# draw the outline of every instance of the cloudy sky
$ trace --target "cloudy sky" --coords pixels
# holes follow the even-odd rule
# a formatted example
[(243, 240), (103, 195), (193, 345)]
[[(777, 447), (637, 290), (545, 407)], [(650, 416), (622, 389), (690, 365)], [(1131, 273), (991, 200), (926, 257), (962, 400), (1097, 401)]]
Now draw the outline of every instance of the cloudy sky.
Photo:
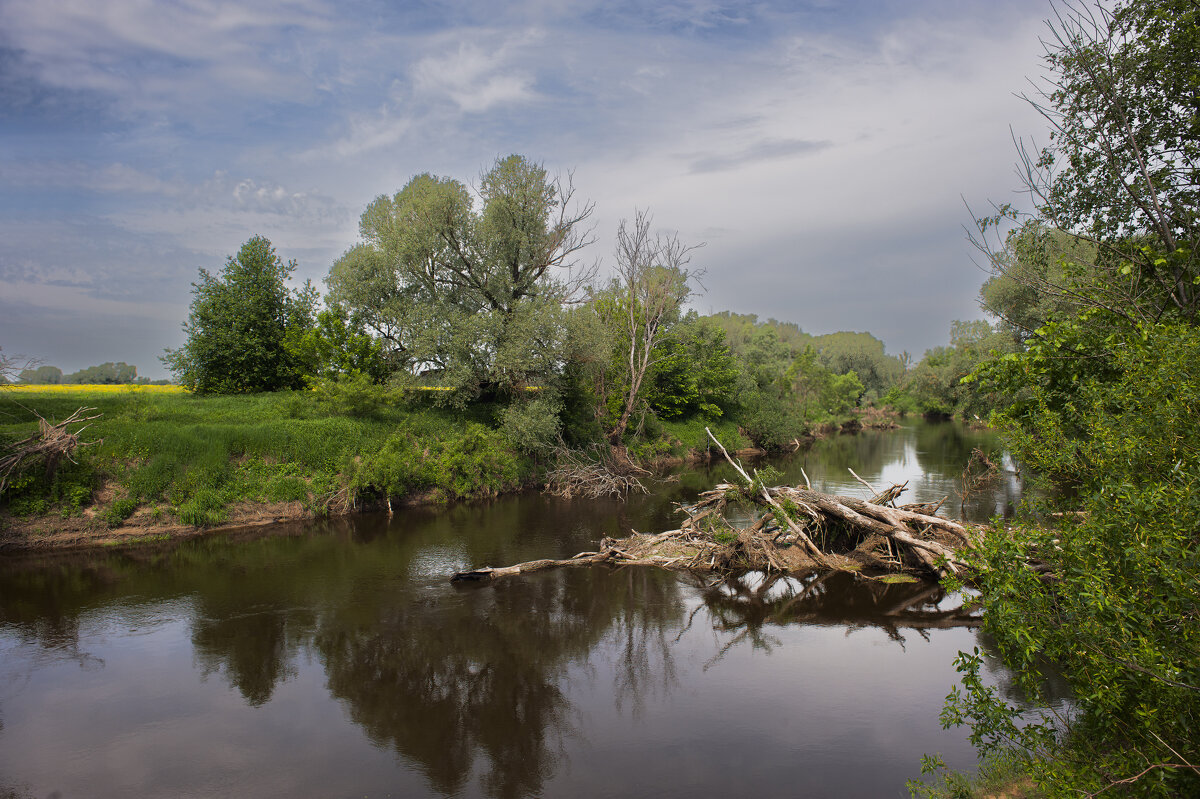
[(0, 0), (0, 348), (70, 370), (105, 361), (128, 361), (152, 377), (166, 376), (157, 355), (178, 345), (198, 268), (217, 270), (250, 235), (264, 234), (318, 286), (335, 258), (356, 241), (358, 216), (373, 197), (399, 190), (415, 173), (430, 172), (471, 182), (499, 156), (519, 152), (573, 178), (579, 194), (595, 203), (596, 241), (586, 258), (608, 264), (618, 220), (648, 207), (657, 225), (703, 247), (693, 263), (707, 271), (697, 310), (730, 310), (797, 322), (805, 331), (868, 330), (883, 339), (891, 352), (919, 353), (946, 340), (951, 319), (980, 317), (975, 297), (983, 279), (962, 232), (972, 207), (1015, 198), (1012, 133), (1044, 138), (1044, 125), (1014, 94), (1042, 72), (1039, 41), (1046, 0), (764, 0), (760, 2), (553, 0), (423, 2), (292, 0), (103, 0)]

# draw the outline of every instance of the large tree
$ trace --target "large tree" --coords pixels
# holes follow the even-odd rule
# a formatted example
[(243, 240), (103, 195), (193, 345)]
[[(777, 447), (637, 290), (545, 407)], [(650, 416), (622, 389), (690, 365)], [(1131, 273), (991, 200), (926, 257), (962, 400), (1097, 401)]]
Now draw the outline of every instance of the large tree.
[[(1042, 149), (1021, 147), (1021, 172), (1042, 224), (1085, 242), (1069, 260), (1076, 265), (1062, 273), (1032, 276), (1034, 282), (1075, 304), (1134, 322), (1153, 322), (1172, 314), (1194, 323), (1200, 308), (1200, 98), (1200, 6), (1193, 0), (1133, 0), (1109, 8), (1069, 2), (1059, 5), (1045, 41), (1049, 77), (1029, 99), (1052, 125), (1050, 144)], [(994, 270), (1028, 284), (1031, 280), (1000, 247), (989, 247)], [(980, 221), (985, 237), (991, 222), (1016, 214), (1006, 205), (995, 218)]]
[(392, 357), (411, 373), (434, 372), (444, 384), (465, 390), (459, 396), (470, 396), (491, 388), (507, 392), (544, 378), (561, 364), (562, 304), (574, 291), (569, 275), (578, 252), (590, 242), (584, 223), (591, 213), (591, 205), (575, 206), (571, 182), (551, 179), (543, 167), (517, 154), (499, 159), (481, 179), (476, 197), (458, 180), (424, 174), (416, 176), (394, 196), (379, 196), (365, 209), (360, 221), (361, 241), (334, 264), (327, 279), (331, 300), (346, 307), (355, 319), (388, 344)]
[(183, 326), (188, 339), (182, 348), (167, 351), (162, 361), (174, 372), (184, 386), (199, 393), (239, 393), (298, 388), (304, 385), (304, 365), (297, 353), (299, 341), (312, 326), (316, 292), (309, 284), (296, 291), (286, 285), (297, 264), (281, 260), (268, 239), (256, 235), (243, 244), (236, 257), (230, 257), (218, 276), (201, 269), (199, 282), (194, 284), (190, 315)]

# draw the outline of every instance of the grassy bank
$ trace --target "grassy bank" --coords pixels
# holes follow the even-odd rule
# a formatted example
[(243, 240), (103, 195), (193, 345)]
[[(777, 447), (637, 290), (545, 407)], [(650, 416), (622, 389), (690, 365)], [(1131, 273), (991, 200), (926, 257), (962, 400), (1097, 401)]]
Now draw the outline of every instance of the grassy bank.
[[(537, 482), (547, 465), (544, 458), (522, 451), (505, 436), (499, 406), (475, 405), (463, 411), (436, 407), (425, 399), (377, 407), (364, 414), (337, 413), (312, 392), (281, 392), (252, 395), (198, 396), (168, 387), (52, 387), (0, 392), (0, 441), (13, 441), (37, 432), (35, 410), (50, 421), (65, 418), (81, 406), (94, 407), (101, 415), (80, 437), (97, 443), (77, 449), (74, 463), (63, 461), (51, 475), (36, 467), (17, 476), (0, 505), (0, 523), (11, 529), (31, 521), (101, 531), (133, 524), (205, 527), (237, 522), (249, 506), (288, 505), (290, 516), (337, 513), (390, 500), (450, 501), (497, 495)], [(704, 421), (696, 419), (661, 427), (648, 442), (632, 448), (640, 459), (688, 457), (705, 448)], [(724, 443), (735, 448), (749, 445), (732, 421), (712, 425)]]

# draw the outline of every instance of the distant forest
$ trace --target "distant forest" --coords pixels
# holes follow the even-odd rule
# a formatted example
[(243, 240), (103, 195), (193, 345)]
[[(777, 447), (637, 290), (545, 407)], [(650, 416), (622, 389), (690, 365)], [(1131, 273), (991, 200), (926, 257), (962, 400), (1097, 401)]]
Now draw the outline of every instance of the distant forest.
[(52, 366), (41, 366), (34, 368), (27, 368), (19, 373), (18, 382), (26, 384), (47, 385), (69, 384), (108, 385), (130, 384), (143, 385), (165, 385), (171, 381), (165, 379), (153, 380), (137, 376), (137, 367), (123, 362), (107, 362), (102, 364), (85, 368), (69, 374), (64, 374), (60, 368)]

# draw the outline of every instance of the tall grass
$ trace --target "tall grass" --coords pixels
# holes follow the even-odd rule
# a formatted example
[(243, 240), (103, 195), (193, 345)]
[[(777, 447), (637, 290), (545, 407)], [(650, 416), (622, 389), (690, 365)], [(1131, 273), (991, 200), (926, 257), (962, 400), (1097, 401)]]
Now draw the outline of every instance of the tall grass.
[(484, 405), (463, 413), (430, 407), (385, 407), (369, 416), (336, 415), (319, 406), (311, 392), (281, 392), (257, 395), (197, 396), (180, 391), (145, 391), (146, 387), (75, 387), (51, 386), (0, 394), (0, 439), (16, 440), (37, 430), (33, 409), (48, 419), (64, 418), (81, 405), (96, 408), (102, 415), (82, 437), (103, 442), (77, 451), (77, 462), (49, 477), (36, 473), (27, 474), (6, 499), (8, 512), (18, 515), (44, 513), (54, 508), (69, 516), (87, 504), (96, 490), (106, 485), (116, 493), (101, 516), (115, 525), (143, 506), (162, 506), (186, 524), (207, 525), (225, 521), (230, 507), (240, 502), (302, 501), (318, 512), (338, 490), (348, 489), (364, 495), (381, 495), (401, 486), (381, 483), (362, 464), (376, 464), (380, 475), (387, 471), (381, 461), (400, 428), (413, 444), (402, 452), (390, 450), (409, 466), (430, 460), (426, 476), (406, 487), (411, 490), (441, 489), (448, 498), (494, 493), (521, 480), (523, 463), (490, 428), (492, 411)]

